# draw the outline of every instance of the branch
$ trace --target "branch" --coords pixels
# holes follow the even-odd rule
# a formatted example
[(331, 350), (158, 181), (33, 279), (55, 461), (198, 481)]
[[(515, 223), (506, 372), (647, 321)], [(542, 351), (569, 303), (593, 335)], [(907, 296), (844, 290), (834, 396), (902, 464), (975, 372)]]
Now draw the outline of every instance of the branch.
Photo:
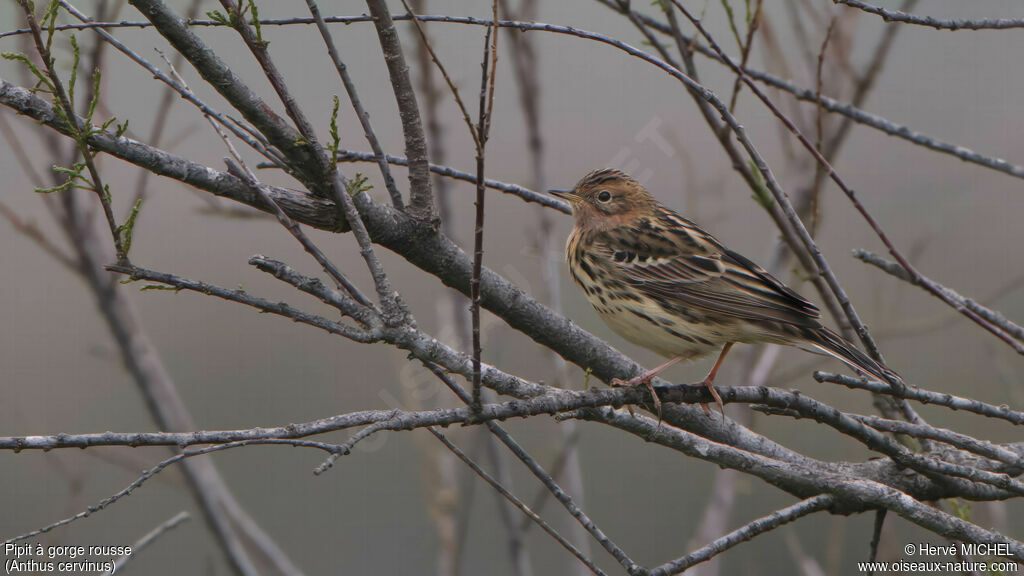
[(774, 512), (770, 515), (759, 518), (695, 551), (679, 559), (669, 562), (651, 570), (649, 576), (668, 576), (681, 573), (693, 566), (710, 559), (741, 543), (812, 513), (828, 509), (835, 502), (831, 495), (819, 495)]
[(363, 129), (366, 138), (373, 152), (373, 159), (378, 165), (384, 180), (385, 186), (391, 198), (392, 204), (396, 209), (404, 209), (404, 204), (389, 168), (384, 152), (370, 123), (369, 113), (364, 109), (360, 100), (354, 83), (349, 75), (348, 70), (336, 48), (332, 37), (321, 15), (315, 0), (307, 0), (307, 5), (314, 19), (338, 74), (343, 84), (352, 106)]
[(427, 429), (447, 448), (468, 466), (475, 473), (528, 517), (556, 540), (561, 545), (569, 551), (595, 574), (604, 576), (605, 574), (591, 561), (521, 501), (483, 470), (444, 436), (434, 428)]
[(299, 225), (285, 213), (275, 201), (266, 187), (259, 182), (251, 172), (229, 159), (225, 159), (229, 173), (246, 182), (247, 185), (263, 199), (264, 203), (271, 207), (273, 213), (281, 224), (321, 266), (326, 273), (334, 280), (339, 289), (344, 289), (354, 300), (359, 306), (352, 305), (346, 306), (346, 312), (367, 327), (375, 324), (372, 317), (360, 310), (359, 305), (372, 311), (376, 311), (371, 301), (352, 283), (308, 236), (304, 233)]
[[(485, 178), (484, 183), (486, 187), (516, 196), (528, 203), (535, 203), (556, 210), (565, 214), (572, 214), (568, 203), (558, 199), (515, 184), (507, 183)], [(443, 176), (472, 183), (476, 183), (476, 176), (469, 172), (461, 171), (451, 167), (434, 164), (429, 164), (430, 172)], [(368, 153), (339, 149), (338, 162), (365, 162), (376, 161), (375, 155)], [(391, 164), (402, 166), (407, 166), (407, 159), (399, 156), (385, 155), (386, 161)], [(269, 165), (261, 165), (258, 167), (269, 167)]]
[(888, 261), (873, 253), (861, 249), (853, 250), (853, 256), (864, 262), (875, 266), (889, 274), (924, 289), (1005, 342), (1020, 354), (1024, 354), (1024, 327), (1014, 323), (998, 312), (985, 307), (930, 279), (916, 272), (912, 273), (897, 263)]
[(1018, 453), (986, 441), (978, 440), (974, 438), (948, 429), (910, 423), (871, 416), (851, 415), (852, 418), (878, 430), (908, 435), (917, 438), (930, 438), (1007, 464), (1014, 470), (1024, 470), (1024, 458)]
[[(904, 125), (897, 124), (826, 96), (818, 98), (814, 90), (801, 88), (779, 77), (750, 68), (744, 68), (745, 72), (755, 80), (790, 93), (799, 100), (821, 104), (827, 111), (845, 116), (859, 123), (920, 146), (959, 158), (964, 161), (1020, 178), (1024, 178), (1024, 166), (1019, 166), (1002, 159), (983, 155), (963, 146), (946, 142), (915, 131)], [(526, 31), (538, 30), (562, 33), (587, 38), (574, 33), (574, 28), (540, 23), (502, 20), (498, 26)], [(145, 28), (153, 25), (148, 22), (94, 22), (82, 24), (58, 25), (55, 30), (74, 30), (104, 28)], [(415, 19), (422, 22), (440, 22), (475, 25), (490, 25), (489, 21), (471, 17), (418, 15)], [(666, 34), (673, 34), (668, 26), (642, 13), (631, 11), (627, 12), (647, 26)], [(313, 18), (291, 18), (260, 21), (263, 26), (282, 25), (316, 24)], [(367, 22), (372, 19), (368, 16), (324, 17), (326, 23), (350, 23)], [(188, 19), (186, 25), (201, 27), (222, 27), (223, 23), (213, 20)], [(722, 62), (718, 55), (704, 46), (697, 44), (692, 48), (697, 52), (718, 62)], [(29, 33), (28, 29), (17, 29), (0, 33), (1, 38)], [(617, 11), (622, 11), (610, 0), (597, 0)], [(392, 19), (397, 21), (412, 19), (407, 15), (393, 14)], [(684, 36), (686, 42), (692, 42), (692, 38)]]
[[(141, 485), (173, 464), (183, 461), (188, 458), (243, 446), (258, 444), (274, 444), (309, 447), (324, 449), (330, 446), (318, 443), (292, 440), (269, 439), (245, 441), (217, 445), (189, 452), (182, 452), (162, 461), (155, 466), (144, 471), (142, 475), (132, 482), (125, 488), (83, 511), (72, 516), (36, 530), (5, 540), (2, 544), (13, 543), (35, 537), (89, 516), (96, 512), (100, 511), (128, 495)], [(248, 561), (243, 564), (237, 564), (237, 560), (234, 568), (243, 574), (254, 575), (258, 574), (254, 566)], [(294, 574), (301, 575), (293, 565), (289, 564), (285, 566), (277, 565), (286, 574)], [(255, 534), (247, 534), (257, 540), (259, 535)], [(235, 545), (241, 547), (242, 543), (236, 540)]]
[[(216, 119), (219, 123), (252, 148), (263, 155), (276, 165), (285, 167), (284, 158), (281, 153), (272, 147), (268, 147), (269, 143), (262, 142), (241, 129), (219, 112), (213, 109), (195, 95), (183, 82), (179, 82), (164, 73), (102, 28), (97, 27), (92, 29), (104, 40), (116, 49), (147, 70), (155, 78), (161, 81), (187, 101), (196, 106), (205, 116)], [(89, 18), (65, 0), (60, 0), (63, 7), (71, 14), (83, 22), (89, 22)]]
[[(70, 124), (68, 133), (76, 143), (90, 177), (87, 187), (94, 192), (102, 208), (119, 262), (126, 262), (128, 258), (125, 242), (122, 237), (122, 229), (115, 220), (108, 188), (104, 185), (94, 161), (94, 155), (88, 145), (88, 131), (94, 127), (84, 122), (79, 123), (72, 101), (76, 70), (72, 72), (71, 85), (71, 93), (66, 89), (55, 69), (55, 61), (50, 51), (50, 43), (43, 40), (41, 30), (33, 12), (34, 8), (30, 0), (18, 0), (24, 12), (31, 31), (31, 36), (39, 56), (45, 66), (46, 76), (49, 80), (49, 89), (54, 99), (56, 113), (65, 117)], [(92, 117), (92, 110), (99, 98), (98, 88), (93, 94), (88, 117)], [(93, 78), (98, 87), (99, 73), (97, 69)], [(73, 182), (79, 179), (81, 175), (68, 176)], [(74, 66), (78, 65), (76, 44)]]
[(880, 16), (887, 22), (898, 22), (948, 30), (992, 30), (1016, 28), (1024, 28), (1024, 19), (987, 19), (969, 20), (939, 19), (928, 16), (917, 16), (900, 11), (884, 9), (858, 0), (832, 0), (837, 4), (842, 4), (872, 14)]
[[(484, 305), (535, 339), (561, 352), (566, 358), (585, 366), (591, 366), (596, 376), (606, 378), (628, 375), (639, 370), (638, 366), (597, 339), (541, 306), (499, 276), (485, 270), (482, 276), (482, 301)], [(399, 252), (411, 262), (440, 277), (449, 285), (464, 290), (468, 282), (470, 265), (466, 256), (443, 237), (398, 212), (367, 202), (363, 209), (375, 240)], [(716, 451), (702, 453), (692, 444), (677, 445), (689, 454), (709, 459), (725, 454), (734, 459), (742, 453), (765, 454), (809, 466), (820, 465), (731, 423), (703, 417), (699, 410), (688, 407), (667, 406), (666, 422), (697, 432), (702, 436), (691, 435), (686, 438), (700, 449), (701, 437), (729, 443), (726, 452)], [(471, 374), (468, 359), (442, 347), (434, 340), (421, 334), (399, 332), (400, 346), (429, 356), (440, 354), (439, 360), (447, 367), (456, 366), (458, 374)], [(753, 471), (773, 483), (779, 482), (786, 490), (799, 492), (812, 478), (823, 476), (820, 468), (806, 474), (799, 469), (787, 469), (787, 475), (776, 476), (777, 468), (765, 467)], [(491, 368), (483, 374), (488, 386), (505, 393), (526, 394), (543, 393), (544, 388), (511, 378)], [(145, 153), (147, 159), (168, 158), (175, 162), (177, 178), (189, 173), (188, 163), (123, 139), (103, 140), (117, 153)], [(45, 118), (46, 106), (41, 106), (28, 94), (6, 84), (0, 84), (0, 98)], [(229, 176), (227, 181), (220, 180), (215, 171), (197, 166), (198, 181), (216, 189), (215, 183), (237, 181)], [(913, 481), (917, 486), (930, 492), (914, 492), (924, 498), (949, 492)], [(615, 420), (610, 423), (628, 431), (636, 424), (631, 420)], [(650, 429), (635, 429), (647, 437), (656, 424), (650, 422)], [(878, 465), (871, 464), (872, 473), (879, 473)], [(817, 485), (819, 490), (828, 490), (826, 483)], [(305, 211), (306, 218), (319, 210)], [(324, 204), (323, 210), (331, 212), (330, 205)], [(310, 205), (300, 194), (297, 199)], [(892, 478), (897, 483), (908, 479)]]
[(131, 559), (138, 555), (140, 551), (147, 547), (157, 539), (180, 524), (190, 519), (189, 513), (182, 511), (152, 530), (146, 534), (131, 546), (131, 554), (118, 557), (114, 562), (114, 568), (108, 572), (103, 573), (101, 576), (112, 576), (123, 568)]
[[(487, 421), (487, 427), (531, 472), (589, 534), (630, 573), (633, 573), (640, 567), (592, 521), (574, 501), (571, 495), (561, 488), (551, 475), (540, 466), (500, 425), (493, 421)], [(426, 367), (462, 400), (472, 408), (474, 397), (468, 394), (435, 365), (426, 363)]]
[(324, 158), (317, 154), (316, 147), (274, 112), (268, 104), (259, 97), (197, 36), (189, 29), (186, 22), (171, 10), (160, 0), (130, 0), (131, 5), (137, 8), (156, 28), (165, 39), (194, 66), (206, 82), (220, 94), (288, 158), (290, 173), (301, 181), (308, 188), (320, 197), (328, 197), (329, 193), (323, 176), (330, 173), (330, 166), (324, 166)]
[[(484, 53), (481, 65), (482, 73), (478, 109), (478, 122), (475, 130), (476, 160), (477, 166), (473, 266), (470, 282), (471, 305), (472, 349), (473, 355), (472, 404), (475, 408), (481, 404), (481, 376), (480, 372), (482, 348), (480, 328), (481, 297), (480, 286), (482, 269), (485, 209), (485, 150), (489, 138), (493, 107), (496, 75), (498, 30), (496, 25), (487, 29), (484, 41)], [(498, 22), (497, 0), (492, 0), (493, 21)]]
[(790, 487), (804, 486), (794, 492), (805, 498), (812, 495), (831, 494), (836, 497), (833, 512), (843, 514), (852, 506), (859, 510), (883, 507), (895, 512), (904, 518), (937, 534), (957, 540), (976, 542), (998, 543), (1006, 546), (1014, 558), (1024, 560), (1024, 544), (966, 521), (925, 504), (894, 488), (868, 480), (851, 480), (848, 475), (825, 473), (793, 477), (792, 473), (800, 469), (798, 465), (780, 465), (779, 461), (749, 452), (733, 451), (729, 447), (678, 429), (661, 425), (652, 419), (632, 417), (620, 411), (613, 412), (605, 409), (585, 409), (576, 414), (578, 418), (606, 423), (627, 431), (648, 441), (665, 445), (696, 458), (709, 460), (756, 475), (772, 484), (784, 477), (792, 481)]
[[(914, 387), (908, 387), (901, 394), (902, 398), (918, 401), (924, 404), (934, 404), (950, 408), (954, 410), (963, 410), (990, 417), (1002, 419), (1017, 425), (1024, 425), (1024, 412), (1011, 410), (1007, 405), (996, 406), (975, 400), (944, 393), (933, 392)], [(820, 382), (830, 382), (840, 384), (850, 388), (867, 390), (877, 394), (891, 394), (887, 387), (879, 383), (832, 373), (816, 371), (813, 377)]]
[[(865, 112), (854, 105), (846, 104), (823, 95), (819, 97), (814, 89), (805, 89), (776, 76), (750, 68), (744, 68), (744, 72), (755, 80), (791, 94), (799, 100), (821, 105), (829, 112), (840, 114), (854, 121), (915, 144), (941, 153), (951, 155), (971, 163), (1019, 178), (1024, 178), (1024, 166), (1014, 165), (1002, 159), (982, 155), (966, 147), (946, 142), (912, 130), (907, 126), (891, 122), (882, 117)], [(625, 10), (611, 0), (596, 0), (604, 5), (620, 13), (627, 13), (644, 25), (668, 35), (674, 34), (671, 27), (639, 12)], [(693, 38), (682, 35), (683, 41), (692, 46), (694, 51), (708, 58), (724, 64), (730, 61), (727, 55), (723, 58), (709, 48), (693, 42)]]
[(405, 137), (406, 155), (409, 159), (410, 204), (409, 211), (415, 218), (429, 223), (436, 228), (439, 223), (432, 193), (428, 164), (427, 146), (415, 92), (412, 86), (398, 34), (384, 0), (366, 0), (376, 28), (398, 107)]
[[(259, 38), (244, 16), (245, 10), (239, 7), (234, 0), (219, 0), (225, 9), (232, 25), (256, 59), (268, 80), (284, 106), (287, 113), (305, 140), (304, 145), (312, 148), (319, 169), (325, 170), (324, 175), (334, 168), (327, 161), (323, 148), (319, 145), (314, 128), (291, 94), (287, 84), (270, 56), (268, 48), (269, 43)], [(255, 12), (255, 4), (250, 4), (254, 11), (251, 15), (257, 27), (261, 25)]]
[[(274, 302), (253, 296), (240, 289), (228, 289), (174, 275), (131, 266), (110, 265), (107, 269), (127, 276), (133, 280), (146, 280), (172, 286), (177, 290), (187, 290), (217, 297), (249, 306), (265, 312), (289, 318), (294, 321), (312, 326), (333, 334), (338, 334), (356, 342), (371, 343), (379, 339), (379, 332), (375, 330), (366, 330), (304, 312), (283, 302)], [(339, 292), (326, 290), (320, 283), (318, 294), (321, 294), (339, 309), (344, 309), (346, 297)], [(265, 262), (264, 257), (257, 255), (250, 260), (251, 264), (259, 266)], [(311, 280), (310, 283), (319, 284), (318, 280)]]

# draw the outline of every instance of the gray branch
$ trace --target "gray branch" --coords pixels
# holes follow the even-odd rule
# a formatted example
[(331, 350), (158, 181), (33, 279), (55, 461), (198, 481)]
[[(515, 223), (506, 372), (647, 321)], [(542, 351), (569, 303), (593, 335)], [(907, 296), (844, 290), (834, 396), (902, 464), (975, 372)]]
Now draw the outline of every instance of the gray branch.
[(428, 164), (427, 145), (415, 92), (410, 79), (408, 66), (405, 60), (398, 34), (384, 0), (367, 0), (367, 5), (373, 18), (397, 103), (405, 137), (406, 155), (409, 159), (410, 213), (416, 218), (433, 226), (437, 226), (437, 214), (432, 193)]
[(709, 559), (741, 543), (749, 540), (759, 535), (812, 513), (828, 509), (835, 502), (831, 495), (821, 495), (810, 498), (757, 519), (734, 531), (683, 557), (658, 567), (649, 572), (649, 576), (668, 576), (681, 573), (693, 566)]
[(889, 10), (866, 3), (859, 0), (832, 0), (837, 4), (842, 4), (872, 14), (880, 16), (887, 22), (897, 22), (917, 25), (947, 30), (993, 30), (1017, 28), (1024, 28), (1024, 19), (998, 19), (994, 18), (978, 19), (940, 19), (928, 16), (919, 16), (896, 10)]
[[(959, 312), (970, 318), (977, 315), (991, 326), (982, 325), (993, 332), (1003, 340), (1009, 342), (1019, 353), (1024, 353), (1024, 327), (1012, 322), (999, 312), (981, 305), (975, 301), (960, 294), (923, 276), (919, 280), (915, 280), (908, 271), (897, 263), (886, 260), (878, 255), (862, 249), (853, 250), (854, 257), (874, 266), (895, 277), (932, 292), (923, 283), (929, 283), (941, 297), (940, 298)], [(1014, 338), (1021, 342), (1013, 342)]]

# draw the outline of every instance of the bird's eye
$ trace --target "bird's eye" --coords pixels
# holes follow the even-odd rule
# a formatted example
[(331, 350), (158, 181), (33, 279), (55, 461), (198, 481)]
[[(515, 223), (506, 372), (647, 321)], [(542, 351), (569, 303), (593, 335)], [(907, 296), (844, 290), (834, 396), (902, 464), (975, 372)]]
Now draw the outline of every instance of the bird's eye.
[(599, 192), (600, 193), (596, 196), (600, 202), (608, 202), (611, 198), (611, 193), (606, 190)]

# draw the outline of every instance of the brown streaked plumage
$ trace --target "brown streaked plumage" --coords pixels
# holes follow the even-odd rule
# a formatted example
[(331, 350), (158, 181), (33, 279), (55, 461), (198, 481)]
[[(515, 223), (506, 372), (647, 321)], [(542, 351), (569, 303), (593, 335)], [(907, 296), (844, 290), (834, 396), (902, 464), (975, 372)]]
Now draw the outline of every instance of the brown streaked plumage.
[(571, 276), (606, 323), (625, 339), (670, 358), (668, 362), (633, 379), (629, 385), (647, 384), (654, 375), (681, 360), (693, 360), (721, 350), (717, 362), (702, 383), (708, 387), (721, 410), (722, 402), (712, 383), (722, 361), (733, 343), (770, 343), (791, 345), (832, 355), (852, 367), (897, 387), (903, 384), (898, 375), (872, 359), (820, 323), (818, 308), (747, 258), (726, 248), (705, 230), (658, 202), (642, 185), (620, 170), (602, 169), (589, 173), (570, 191), (551, 191), (572, 204), (575, 224), (565, 247)]

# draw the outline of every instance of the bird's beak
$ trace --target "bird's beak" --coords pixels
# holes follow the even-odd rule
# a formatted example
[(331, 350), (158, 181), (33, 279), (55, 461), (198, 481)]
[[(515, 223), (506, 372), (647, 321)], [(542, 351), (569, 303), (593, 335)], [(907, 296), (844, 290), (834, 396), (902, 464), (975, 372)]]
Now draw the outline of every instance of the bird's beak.
[(574, 203), (579, 200), (579, 196), (570, 190), (549, 189), (548, 193), (558, 198)]

